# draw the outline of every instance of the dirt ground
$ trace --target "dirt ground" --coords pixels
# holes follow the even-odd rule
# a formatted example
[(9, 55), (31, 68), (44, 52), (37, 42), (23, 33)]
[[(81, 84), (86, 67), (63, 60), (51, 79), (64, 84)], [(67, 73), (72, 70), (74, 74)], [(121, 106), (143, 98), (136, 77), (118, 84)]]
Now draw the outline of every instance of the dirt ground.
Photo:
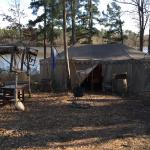
[(106, 95), (91, 95), (87, 94), (79, 100), (77, 100), (77, 104), (72, 104), (72, 96), (63, 93), (59, 94), (44, 94), (34, 94), (31, 99), (26, 98), (25, 103), (26, 110), (23, 112), (15, 110), (14, 105), (12, 104), (6, 105), (0, 108), (0, 150), (11, 149), (16, 150), (47, 150), (45, 149), (54, 150), (123, 150), (150, 150), (150, 104), (148, 101), (149, 99), (145, 100), (141, 97), (142, 98), (122, 98), (118, 96)]

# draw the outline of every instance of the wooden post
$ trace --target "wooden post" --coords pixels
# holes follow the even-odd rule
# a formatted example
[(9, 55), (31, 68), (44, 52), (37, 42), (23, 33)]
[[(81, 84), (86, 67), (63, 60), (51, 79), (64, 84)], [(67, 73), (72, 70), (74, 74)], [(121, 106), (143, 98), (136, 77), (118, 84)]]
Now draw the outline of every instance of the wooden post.
[(31, 77), (30, 68), (29, 70), (28, 79), (28, 83), (29, 85), (28, 86), (29, 98), (31, 98)]
[(11, 52), (11, 56), (10, 69), (10, 73), (13, 69), (12, 70), (13, 66), (14, 54), (15, 53)]
[(21, 62), (21, 71), (23, 71), (24, 60), (25, 50), (24, 48), (22, 55)]
[[(51, 67), (51, 76), (50, 81), (51, 79), (50, 86), (51, 91), (55, 90), (54, 89), (54, 71), (52, 67), (52, 64)], [(49, 63), (53, 63), (52, 61), (53, 57), (52, 59), (53, 55), (52, 57), (53, 49), (52, 42), (51, 44), (51, 59), (50, 57), (51, 61), (50, 59), (51, 62)]]
[(92, 71), (92, 77), (91, 81), (92, 79), (91, 84), (92, 82), (91, 86), (91, 90), (92, 92), (94, 88), (93, 87), (93, 69)]
[(25, 49), (27, 50), (26, 56), (27, 54), (26, 58), (27, 56), (27, 68), (28, 82), (28, 89), (29, 99), (31, 96), (31, 88), (30, 84), (31, 86), (31, 82), (30, 75), (31, 77), (30, 68), (29, 60), (30, 62), (29, 57), (29, 48)]
[(18, 75), (16, 71), (15, 76), (15, 91), (14, 89), (15, 94), (14, 92), (15, 98), (15, 104), (18, 100), (18, 92), (17, 88), (18, 80)]

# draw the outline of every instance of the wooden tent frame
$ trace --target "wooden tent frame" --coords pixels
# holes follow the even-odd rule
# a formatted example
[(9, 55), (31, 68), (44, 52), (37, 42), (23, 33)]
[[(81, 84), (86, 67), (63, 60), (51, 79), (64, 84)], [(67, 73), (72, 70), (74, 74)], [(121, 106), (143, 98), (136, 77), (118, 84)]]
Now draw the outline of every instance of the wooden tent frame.
[[(28, 48), (30, 47), (26, 47), (23, 49), (16, 47), (18, 46), (12, 45), (1, 45), (0, 48), (0, 57), (5, 61), (10, 64), (10, 72), (15, 72), (15, 98), (15, 102), (17, 102), (17, 91), (18, 77), (18, 73), (24, 72), (24, 67), (25, 65), (27, 69), (27, 73), (29, 77), (29, 97), (31, 93), (30, 82), (30, 68), (31, 64), (33, 67), (35, 64), (36, 59), (38, 51), (39, 50)], [(20, 68), (16, 68), (16, 59), (17, 55), (20, 60), (21, 60), (21, 64)], [(10, 62), (3, 57), (5, 55), (7, 55), (10, 54)]]

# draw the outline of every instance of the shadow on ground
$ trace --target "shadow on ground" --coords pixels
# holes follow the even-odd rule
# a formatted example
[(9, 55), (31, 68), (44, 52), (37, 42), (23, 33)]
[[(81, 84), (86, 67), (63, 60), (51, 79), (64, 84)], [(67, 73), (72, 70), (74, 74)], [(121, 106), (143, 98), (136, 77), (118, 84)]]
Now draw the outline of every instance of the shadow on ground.
[(72, 108), (69, 101), (65, 101), (63, 96), (53, 97), (49, 97), (45, 98), (41, 96), (40, 98), (34, 98), (30, 101), (26, 101), (25, 105), (27, 109), (25, 112), (20, 112), (6, 106), (0, 109), (0, 145), (1, 149), (13, 148), (15, 149), (19, 148), (34, 147), (45, 147), (43, 148), (51, 147), (55, 148), (59, 147), (76, 146), (84, 146), (90, 144), (95, 144), (108, 142), (109, 140), (116, 139), (123, 139), (127, 137), (150, 136), (150, 106), (144, 106), (141, 100), (130, 99), (110, 99), (106, 98), (100, 99), (88, 99), (87, 101), (90, 105), (90, 107), (85, 109), (79, 108)]

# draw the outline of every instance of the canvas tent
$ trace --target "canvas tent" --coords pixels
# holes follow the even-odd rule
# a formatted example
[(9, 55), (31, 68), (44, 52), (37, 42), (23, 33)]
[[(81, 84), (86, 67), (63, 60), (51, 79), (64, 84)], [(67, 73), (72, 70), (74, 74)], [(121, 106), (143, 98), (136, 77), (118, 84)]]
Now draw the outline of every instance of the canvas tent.
[[(136, 93), (141, 92), (146, 90), (150, 90), (150, 80), (149, 82), (150, 74), (150, 60), (149, 56), (144, 54), (144, 53), (134, 49), (121, 44), (105, 44), (101, 45), (87, 45), (71, 47), (69, 49), (69, 54), (71, 74), (71, 83), (73, 88), (79, 85), (84, 86), (90, 87), (92, 90), (94, 86), (98, 89), (102, 90), (104, 86), (108, 83), (112, 84), (112, 82), (114, 75), (122, 74), (126, 74), (127, 79), (127, 88), (128, 92), (132, 92)], [(66, 76), (65, 65), (64, 54), (62, 51), (57, 59), (55, 71), (54, 70), (55, 78), (52, 80), (55, 80), (55, 84), (57, 89), (62, 90), (66, 89)], [(41, 78), (51, 78), (50, 59), (52, 58), (48, 58), (40, 61), (40, 66)]]

